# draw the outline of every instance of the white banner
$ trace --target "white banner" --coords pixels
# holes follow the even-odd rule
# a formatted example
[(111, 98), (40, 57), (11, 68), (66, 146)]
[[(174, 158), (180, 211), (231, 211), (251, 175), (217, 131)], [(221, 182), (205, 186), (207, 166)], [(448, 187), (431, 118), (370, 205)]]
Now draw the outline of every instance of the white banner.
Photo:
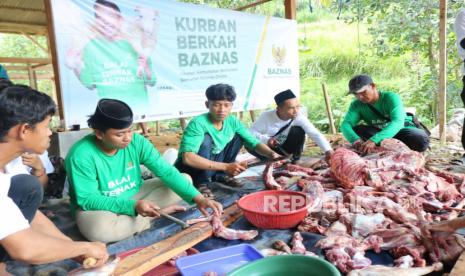
[(235, 87), (238, 97), (234, 104), (235, 111), (266, 108), (272, 104), (273, 95), (288, 88), (299, 94), (299, 76), (297, 26), (295, 21), (278, 18), (259, 16), (228, 10), (210, 8), (205, 6), (182, 3), (165, 0), (152, 1), (146, 0), (95, 1), (87, 0), (51, 0), (65, 118), (68, 125), (80, 123), (84, 128), (88, 116), (94, 112), (97, 101), (101, 98), (116, 98), (126, 102), (133, 108), (136, 121), (149, 121), (190, 116), (205, 112), (205, 90), (211, 84), (226, 83)]

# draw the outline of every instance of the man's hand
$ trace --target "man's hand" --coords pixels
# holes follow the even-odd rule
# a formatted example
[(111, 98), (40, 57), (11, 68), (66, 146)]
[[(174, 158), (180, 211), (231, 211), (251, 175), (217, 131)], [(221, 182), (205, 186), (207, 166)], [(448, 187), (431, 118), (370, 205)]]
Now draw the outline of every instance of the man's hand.
[(273, 151), (272, 151), (271, 155), (271, 159), (274, 160), (278, 159), (282, 157), (281, 155)]
[(363, 143), (360, 147), (360, 151), (365, 154), (367, 154), (371, 152), (375, 147), (376, 149), (376, 144), (372, 141), (371, 140), (367, 140), (367, 141)]
[(142, 216), (147, 217), (158, 217), (160, 216), (159, 209), (160, 211), (160, 207), (153, 203), (153, 202), (145, 200), (138, 200), (135, 207), (137, 213)]
[(224, 172), (231, 176), (235, 176), (241, 173), (247, 169), (247, 162), (245, 161), (241, 162), (230, 163), (226, 164), (226, 170), (225, 168)]
[(361, 145), (365, 142), (361, 139), (359, 139), (355, 141), (352, 145), (352, 147), (356, 150), (360, 150)]
[(209, 208), (213, 210), (214, 215), (220, 216), (223, 212), (223, 208), (221, 204), (213, 200), (204, 197), (204, 196), (200, 194), (195, 197), (194, 198), (193, 200), (196, 204), (198, 208), (205, 216), (209, 216), (209, 214), (207, 210)]
[(90, 258), (94, 259), (97, 262), (90, 262), (92, 263), (86, 265), (88, 265), (88, 267), (97, 267), (101, 266), (105, 264), (109, 257), (105, 244), (100, 242), (87, 242), (85, 243), (86, 247), (86, 253), (78, 258), (83, 261)]
[(328, 165), (330, 165), (332, 154), (333, 156), (334, 151), (333, 150), (329, 150), (325, 152), (325, 160)]
[(271, 148), (275, 148), (278, 143), (278, 141), (274, 138), (272, 137), (268, 139), (267, 145)]
[(28, 166), (32, 168), (35, 171), (43, 171), (44, 169), (42, 162), (37, 154), (33, 154), (26, 153), (22, 154), (22, 160), (23, 164)]

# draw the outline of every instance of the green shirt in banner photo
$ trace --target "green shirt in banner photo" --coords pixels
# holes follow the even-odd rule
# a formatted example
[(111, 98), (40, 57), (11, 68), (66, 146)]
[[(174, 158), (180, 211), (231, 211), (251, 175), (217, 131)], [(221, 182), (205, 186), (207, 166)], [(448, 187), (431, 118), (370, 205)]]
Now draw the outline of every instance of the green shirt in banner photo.
[(209, 134), (212, 138), (214, 145), (211, 153), (216, 154), (220, 153), (229, 142), (233, 139), (235, 134), (238, 134), (242, 139), (246, 147), (253, 149), (260, 143), (238, 119), (232, 115), (227, 116), (223, 122), (223, 125), (221, 131), (216, 129), (209, 117), (209, 113), (206, 113), (193, 118), (189, 123), (183, 134), (179, 152), (179, 158), (183, 152), (192, 152), (197, 153), (204, 139), (205, 134)]
[(139, 192), (140, 188), (144, 184), (141, 174), (140, 164), (144, 165), (162, 180), (164, 184), (189, 203), (199, 193), (189, 181), (180, 174), (178, 170), (166, 162), (150, 141), (138, 134), (134, 134), (131, 142), (125, 149), (119, 149), (113, 157), (106, 154), (95, 143), (95, 134), (90, 134), (73, 145), (66, 158), (66, 169), (70, 186), (71, 208), (73, 215), (77, 208), (84, 210), (104, 210), (132, 216), (136, 215), (135, 207), (136, 201), (132, 197)]
[(91, 40), (85, 47), (83, 53), (83, 58), (84, 66), (80, 74), (80, 79), (83, 84), (88, 87), (96, 87), (99, 98), (109, 98), (118, 99), (124, 101), (133, 109), (144, 109), (148, 103), (148, 97), (146, 84), (153, 85), (157, 82), (153, 70), (150, 58), (148, 62), (151, 74), (150, 80), (142, 69), (140, 77), (138, 74), (139, 65), (138, 60), (139, 56), (130, 43), (125, 40), (111, 41), (101, 38)]
[(407, 117), (404, 108), (401, 98), (397, 93), (379, 90), (379, 100), (371, 105), (388, 119), (389, 117), (390, 121), (388, 121), (372, 111), (368, 105), (356, 99), (352, 102), (341, 126), (341, 130), (345, 138), (351, 143), (353, 143), (360, 138), (353, 129), (353, 127), (357, 126), (362, 119), (367, 125), (373, 126), (383, 129), (369, 139), (378, 145), (382, 140), (393, 137), (408, 123), (409, 127), (414, 127), (411, 117)]

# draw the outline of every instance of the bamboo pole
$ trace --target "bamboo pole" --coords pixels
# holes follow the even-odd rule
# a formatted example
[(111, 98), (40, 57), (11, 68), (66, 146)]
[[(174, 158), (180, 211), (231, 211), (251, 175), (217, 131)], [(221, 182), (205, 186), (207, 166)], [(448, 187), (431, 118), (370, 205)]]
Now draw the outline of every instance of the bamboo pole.
[(439, 17), (440, 21), (439, 26), (439, 39), (440, 43), (439, 56), (439, 116), (439, 128), (440, 142), (443, 146), (446, 142), (446, 86), (447, 88), (446, 69), (447, 64), (446, 47), (447, 47), (446, 42), (447, 8), (447, 0), (440, 0), (440, 12)]
[(334, 122), (331, 106), (329, 94), (327, 90), (326, 85), (325, 83), (322, 83), (322, 88), (325, 102), (327, 114), (329, 121), (330, 130), (332, 134), (336, 134), (337, 133), (336, 128)]

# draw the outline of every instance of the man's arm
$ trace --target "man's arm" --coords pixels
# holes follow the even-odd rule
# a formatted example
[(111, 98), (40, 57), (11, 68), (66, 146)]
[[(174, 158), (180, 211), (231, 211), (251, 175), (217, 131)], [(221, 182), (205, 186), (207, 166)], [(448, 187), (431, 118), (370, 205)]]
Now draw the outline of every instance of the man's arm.
[(1, 245), (13, 259), (32, 264), (43, 264), (82, 256), (85, 258), (92, 257), (98, 260), (97, 266), (103, 265), (108, 258), (108, 254), (105, 245), (99, 242), (74, 242), (70, 240), (66, 240), (40, 232), (31, 227), (27, 229), (19, 231), (6, 237), (0, 241)]
[(270, 138), (271, 134), (269, 134), (267, 130), (268, 124), (268, 118), (266, 118), (266, 117), (268, 113), (266, 112), (265, 112), (253, 123), (249, 130), (254, 137), (258, 139), (261, 143), (267, 144)]
[(361, 138), (355, 133), (356, 132), (352, 129), (360, 122), (361, 118), (360, 115), (358, 111), (357, 103), (357, 99), (351, 103), (351, 104), (348, 111), (345, 116), (340, 128), (341, 128), (341, 131), (346, 139), (352, 144), (358, 140)]
[(324, 153), (326, 153), (332, 150), (331, 146), (324, 135), (309, 121), (307, 117), (303, 116), (299, 116), (297, 124), (296, 123), (297, 126), (301, 124), (301, 126), (305, 132), (320, 148)]
[(104, 210), (119, 214), (125, 214), (131, 216), (136, 216), (136, 200), (114, 197), (103, 196), (100, 191), (95, 168), (91, 162), (82, 156), (76, 155), (66, 157), (66, 169), (68, 178), (70, 185), (74, 192), (77, 204), (83, 211), (94, 210)]
[(281, 156), (270, 148), (270, 147), (263, 143), (259, 143), (255, 148), (255, 151), (261, 155), (266, 157), (271, 160), (281, 157)]

